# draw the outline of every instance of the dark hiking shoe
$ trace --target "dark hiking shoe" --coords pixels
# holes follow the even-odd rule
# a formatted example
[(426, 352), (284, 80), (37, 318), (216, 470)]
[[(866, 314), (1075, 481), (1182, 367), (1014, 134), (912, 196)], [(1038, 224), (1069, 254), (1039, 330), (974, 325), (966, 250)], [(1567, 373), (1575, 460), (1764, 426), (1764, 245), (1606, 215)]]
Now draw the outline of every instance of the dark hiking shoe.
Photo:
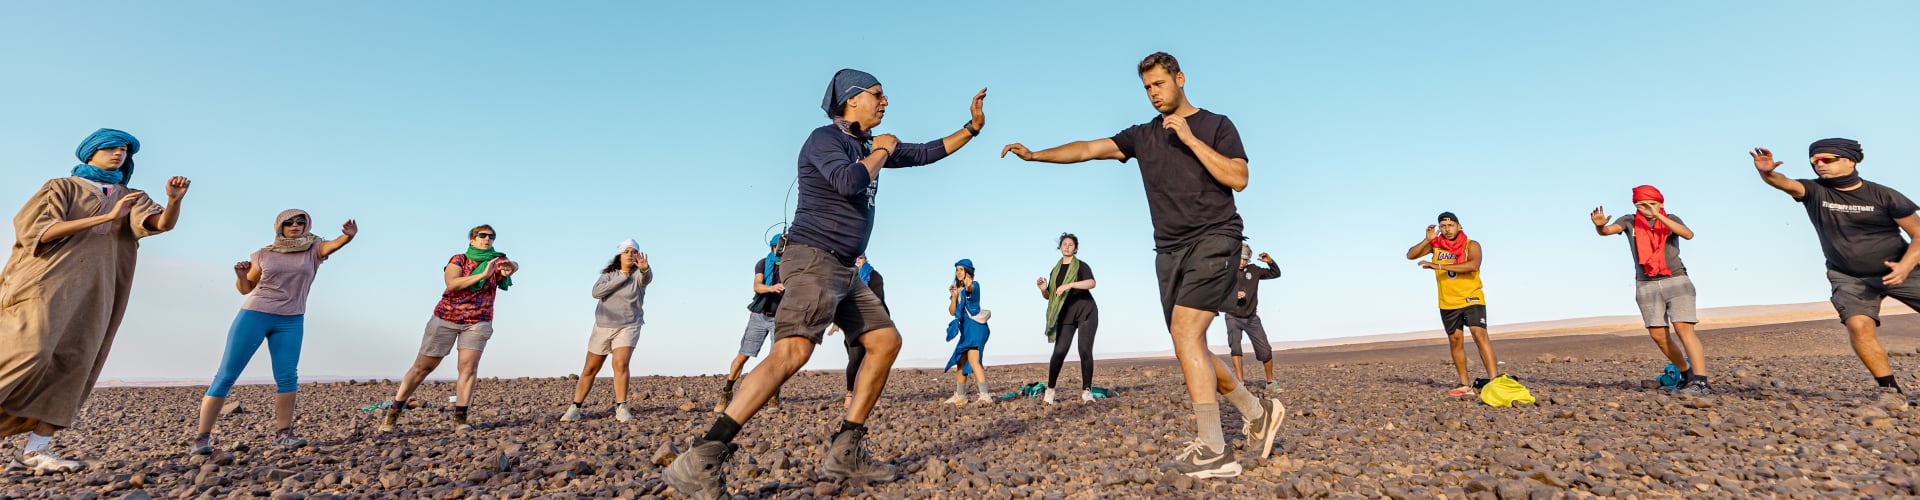
[(865, 429), (843, 430), (834, 435), (829, 444), (826, 456), (821, 467), (823, 473), (833, 479), (863, 478), (873, 482), (889, 482), (896, 478), (897, 470), (894, 466), (875, 460), (864, 445)]
[(678, 493), (698, 500), (727, 498), (725, 464), (738, 447), (731, 443), (701, 440), (686, 452), (678, 455), (667, 467), (662, 474), (664, 481)]

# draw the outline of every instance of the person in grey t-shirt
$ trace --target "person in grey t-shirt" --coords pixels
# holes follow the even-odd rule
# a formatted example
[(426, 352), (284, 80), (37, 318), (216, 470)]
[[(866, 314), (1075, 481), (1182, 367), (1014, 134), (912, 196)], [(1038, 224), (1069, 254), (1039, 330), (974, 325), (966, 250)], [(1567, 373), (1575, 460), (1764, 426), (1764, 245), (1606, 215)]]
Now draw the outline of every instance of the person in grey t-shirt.
[[(1625, 234), (1633, 257), (1636, 282), (1636, 299), (1649, 334), (1661, 351), (1684, 375), (1677, 388), (1681, 393), (1693, 396), (1711, 395), (1704, 366), (1706, 358), (1694, 328), (1697, 323), (1695, 289), (1680, 258), (1680, 240), (1693, 238), (1694, 233), (1679, 217), (1665, 213), (1663, 194), (1653, 186), (1643, 185), (1633, 189), (1632, 197), (1636, 213), (1619, 217), (1610, 223), (1603, 206), (1597, 208), (1590, 214), (1597, 233), (1602, 236)], [(1678, 336), (1678, 348), (1670, 339)]]

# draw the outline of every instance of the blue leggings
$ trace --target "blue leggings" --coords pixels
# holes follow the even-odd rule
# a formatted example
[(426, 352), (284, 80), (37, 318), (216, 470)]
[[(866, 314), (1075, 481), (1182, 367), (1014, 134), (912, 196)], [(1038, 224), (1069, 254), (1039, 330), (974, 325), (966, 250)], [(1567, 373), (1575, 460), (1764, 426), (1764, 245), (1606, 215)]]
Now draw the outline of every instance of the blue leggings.
[(224, 355), (206, 395), (225, 399), (241, 373), (263, 342), (268, 345), (278, 394), (292, 393), (297, 390), (297, 367), (303, 336), (303, 315), (278, 315), (242, 309), (231, 326)]

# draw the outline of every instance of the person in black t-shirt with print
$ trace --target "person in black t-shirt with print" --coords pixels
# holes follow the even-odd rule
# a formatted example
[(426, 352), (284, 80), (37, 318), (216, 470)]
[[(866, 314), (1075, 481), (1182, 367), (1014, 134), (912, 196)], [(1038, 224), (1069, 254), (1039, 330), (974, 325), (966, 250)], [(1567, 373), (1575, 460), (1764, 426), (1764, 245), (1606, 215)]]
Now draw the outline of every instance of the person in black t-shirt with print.
[(1816, 141), (1809, 147), (1810, 161), (1819, 178), (1811, 180), (1795, 180), (1775, 171), (1784, 162), (1774, 161), (1771, 151), (1757, 147), (1750, 155), (1763, 181), (1802, 203), (1819, 238), (1826, 261), (1827, 275), (1832, 287), (1832, 302), (1850, 333), (1853, 349), (1880, 385), (1883, 399), (1904, 399), (1903, 390), (1896, 381), (1886, 353), (1876, 337), (1880, 304), (1887, 296), (1920, 310), (1920, 281), (1912, 277), (1920, 260), (1920, 220), (1915, 203), (1895, 189), (1861, 179), (1855, 167), (1864, 157), (1860, 143), (1848, 139), (1833, 138)]
[(1217, 313), (1235, 308), (1236, 264), (1243, 226), (1233, 196), (1248, 185), (1247, 156), (1237, 130), (1229, 118), (1192, 106), (1183, 90), (1186, 78), (1174, 56), (1162, 52), (1150, 55), (1136, 67), (1145, 91), (1158, 116), (1144, 124), (1132, 126), (1109, 138), (1075, 142), (1035, 152), (1018, 143), (1006, 145), (1001, 155), (1012, 154), (1023, 160), (1067, 164), (1103, 159), (1123, 161), (1138, 159), (1155, 236), (1161, 302), (1195, 413), (1199, 436), (1177, 455), (1172, 467), (1184, 475), (1202, 478), (1238, 476), (1242, 469), (1224, 439), (1217, 397), (1222, 395), (1244, 415), (1250, 445), (1264, 441), (1261, 457), (1268, 456), (1285, 409), (1277, 399), (1260, 400), (1244, 387), (1229, 366), (1208, 351), (1205, 333)]

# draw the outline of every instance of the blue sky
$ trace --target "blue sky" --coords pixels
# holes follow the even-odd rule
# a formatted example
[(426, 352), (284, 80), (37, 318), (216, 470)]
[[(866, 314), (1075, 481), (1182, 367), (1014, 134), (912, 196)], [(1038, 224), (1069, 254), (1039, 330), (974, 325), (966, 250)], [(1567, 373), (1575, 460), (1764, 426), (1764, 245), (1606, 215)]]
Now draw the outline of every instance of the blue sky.
[[(1829, 6), (1801, 2), (1300, 4), (1223, 2), (1174, 11), (1174, 3), (991, 3), (975, 5), (604, 3), (423, 2), (377, 3), (130, 2), (46, 3), (10, 7), (0, 27), (0, 206), (18, 207), (42, 181), (65, 174), (73, 145), (98, 126), (129, 130), (145, 142), (135, 186), (157, 191), (168, 174), (195, 179), (179, 229), (144, 243), (135, 295), (105, 378), (209, 378), (241, 296), (232, 291), (231, 264), (267, 242), (270, 219), (284, 207), (306, 208), (328, 236), (348, 217), (360, 220), (361, 237), (322, 268), (309, 311), (303, 375), (398, 377), (411, 360), (440, 288), (439, 267), (477, 223), (496, 225), (502, 249), (526, 267), (502, 298), (483, 376), (556, 375), (577, 371), (593, 316), (588, 288), (620, 239), (637, 238), (657, 269), (635, 372), (686, 375), (721, 371), (736, 350), (765, 229), (785, 218), (797, 151), (808, 130), (826, 122), (817, 105), (831, 73), (846, 66), (877, 74), (893, 103), (882, 131), (924, 142), (958, 129), (973, 91), (990, 86), (985, 133), (966, 149), (931, 167), (884, 172), (871, 257), (885, 276), (910, 363), (944, 361), (945, 287), (953, 260), (973, 258), (995, 319), (988, 359), (1046, 353), (1040, 318), (1045, 306), (1030, 284), (1055, 257), (1054, 235), (1074, 231), (1099, 278), (1100, 353), (1168, 350), (1155, 296), (1151, 232), (1136, 166), (1111, 161), (1059, 167), (997, 158), (999, 146), (1015, 141), (1038, 147), (1103, 136), (1153, 117), (1132, 65), (1157, 49), (1180, 57), (1194, 104), (1233, 117), (1250, 152), (1251, 186), (1237, 198), (1255, 249), (1274, 254), (1286, 275), (1264, 286), (1262, 316), (1278, 341), (1438, 329), (1432, 277), (1402, 257), (1440, 210), (1454, 210), (1486, 249), (1485, 279), (1495, 333), (1501, 323), (1634, 313), (1625, 238), (1593, 236), (1586, 213), (1597, 205), (1625, 214), (1633, 185), (1656, 184), (1700, 236), (1682, 247), (1704, 307), (1826, 300), (1819, 249), (1801, 207), (1757, 181), (1745, 150), (1773, 147), (1792, 176), (1811, 177), (1801, 158), (1810, 140), (1839, 135), (1864, 142), (1866, 178), (1918, 191), (1920, 65), (1915, 3), (1891, 1)], [(823, 347), (810, 368), (840, 367), (845, 354)], [(268, 373), (263, 354), (246, 376)]]

